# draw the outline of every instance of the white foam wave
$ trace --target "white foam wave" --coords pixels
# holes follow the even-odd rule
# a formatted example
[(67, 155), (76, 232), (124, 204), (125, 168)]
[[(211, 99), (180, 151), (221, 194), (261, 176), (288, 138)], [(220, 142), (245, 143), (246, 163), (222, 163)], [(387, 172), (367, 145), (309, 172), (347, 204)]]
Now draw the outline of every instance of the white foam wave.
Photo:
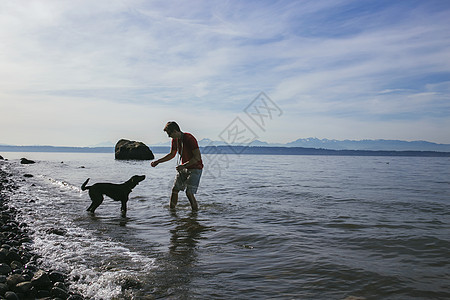
[(35, 185), (23, 185), (12, 196), (11, 204), (17, 208), (19, 221), (24, 222), (34, 231), (30, 234), (34, 241), (33, 248), (41, 256), (40, 263), (46, 268), (60, 270), (66, 272), (72, 280), (71, 288), (93, 299), (130, 298), (125, 295), (132, 292), (126, 290), (126, 286), (133, 282), (139, 283), (139, 274), (144, 274), (152, 271), (155, 267), (155, 260), (130, 249), (120, 242), (99, 234), (97, 230), (92, 230), (80, 227), (76, 221), (84, 204), (78, 204), (81, 192), (80, 188), (63, 181), (38, 176), (32, 180)]
[(65, 236), (51, 236), (42, 231), (36, 232), (33, 237), (35, 249), (42, 255), (42, 263), (50, 268), (61, 269), (68, 273), (69, 277), (77, 280), (73, 282), (71, 287), (88, 297), (92, 297), (100, 299), (110, 299), (122, 295), (122, 283), (125, 278), (136, 280), (136, 272), (150, 272), (154, 267), (154, 259), (142, 256), (138, 253), (131, 251), (119, 243), (106, 240), (101, 240), (91, 235), (88, 231), (78, 228), (75, 237), (73, 234), (74, 228), (70, 229)]
[[(71, 184), (67, 182), (59, 180), (52, 178), (48, 178), (49, 182), (54, 185), (60, 188), (62, 188), (68, 190), (77, 191), (81, 191), (81, 188), (77, 186)], [(42, 177), (44, 178), (43, 175)]]

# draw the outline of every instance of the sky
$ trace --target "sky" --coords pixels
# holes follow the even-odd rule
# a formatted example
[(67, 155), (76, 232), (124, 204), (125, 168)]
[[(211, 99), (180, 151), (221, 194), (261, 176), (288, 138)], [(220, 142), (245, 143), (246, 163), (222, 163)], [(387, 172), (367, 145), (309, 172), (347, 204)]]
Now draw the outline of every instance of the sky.
[(142, 141), (149, 145), (167, 142), (169, 137), (162, 131), (167, 121), (177, 121), (183, 131), (190, 132), (199, 139), (244, 141), (255, 139), (273, 143), (286, 143), (301, 138), (312, 137), (343, 140), (378, 139), (422, 140), (450, 144), (450, 1), (379, 0), (245, 1), (128, 1), (2, 0), (0, 4), (0, 144), (71, 146), (91, 146), (107, 141), (114, 143), (123, 138)]

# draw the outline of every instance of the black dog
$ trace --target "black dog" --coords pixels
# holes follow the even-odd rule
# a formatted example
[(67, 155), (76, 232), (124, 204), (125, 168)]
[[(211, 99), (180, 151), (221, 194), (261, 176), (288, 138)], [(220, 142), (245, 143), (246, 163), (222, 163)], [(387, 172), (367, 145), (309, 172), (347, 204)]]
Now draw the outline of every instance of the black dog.
[(87, 211), (94, 213), (95, 209), (102, 203), (104, 199), (104, 195), (109, 197), (116, 201), (121, 201), (121, 212), (123, 217), (127, 216), (126, 215), (127, 207), (127, 203), (129, 195), (134, 187), (138, 184), (145, 179), (145, 175), (134, 175), (127, 181), (121, 184), (103, 183), (97, 183), (90, 186), (86, 186), (90, 178), (89, 178), (81, 185), (81, 190), (89, 190), (89, 195), (92, 201), (91, 205), (88, 207)]

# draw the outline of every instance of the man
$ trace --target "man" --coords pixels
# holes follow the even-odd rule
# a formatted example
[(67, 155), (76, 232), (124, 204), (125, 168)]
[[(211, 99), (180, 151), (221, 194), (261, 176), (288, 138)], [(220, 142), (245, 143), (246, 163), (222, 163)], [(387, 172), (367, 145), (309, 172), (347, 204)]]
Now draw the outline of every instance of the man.
[(159, 159), (151, 163), (151, 167), (155, 167), (159, 164), (170, 160), (176, 156), (177, 152), (181, 158), (181, 165), (179, 160), (177, 163), (177, 173), (173, 187), (170, 202), (170, 208), (174, 209), (178, 201), (178, 194), (180, 190), (186, 190), (186, 194), (190, 202), (193, 211), (198, 210), (198, 205), (194, 195), (197, 191), (203, 167), (200, 150), (196, 139), (192, 134), (181, 131), (179, 125), (175, 122), (171, 121), (166, 124), (164, 130), (172, 140), (170, 153)]

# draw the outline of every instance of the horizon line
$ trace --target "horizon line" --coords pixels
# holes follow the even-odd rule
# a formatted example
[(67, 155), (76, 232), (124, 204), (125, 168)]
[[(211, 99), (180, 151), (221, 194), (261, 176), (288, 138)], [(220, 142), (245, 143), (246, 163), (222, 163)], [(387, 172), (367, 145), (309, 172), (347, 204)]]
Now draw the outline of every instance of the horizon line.
[[(416, 143), (420, 142), (423, 143), (428, 143), (436, 145), (441, 145), (450, 146), (450, 143), (440, 143), (424, 140), (412, 140), (386, 139), (342, 139), (344, 140), (336, 139), (321, 138), (311, 137), (305, 138), (300, 138), (290, 142), (285, 143), (271, 142), (262, 141), (257, 139), (249, 143), (243, 144), (227, 143), (223, 141), (213, 140), (209, 138), (204, 138), (198, 141), (199, 142), (206, 140), (208, 140), (212, 143), (220, 143), (216, 145), (213, 144), (199, 147), (214, 146), (256, 146), (251, 143), (263, 143), (267, 147), (299, 147), (287, 145), (300, 141), (304, 140), (312, 139), (320, 141), (339, 142), (365, 142), (370, 141), (375, 142), (379, 141), (383, 142), (393, 142)], [(0, 143), (0, 146), (30, 147), (55, 147), (78, 148), (104, 148), (115, 147), (115, 144), (111, 142), (111, 145), (107, 146), (95, 145), (82, 146), (80, 145), (74, 146), (50, 145), (46, 144), (32, 145), (24, 145), (10, 144)], [(157, 147), (170, 147), (170, 140), (166, 146), (164, 143), (150, 144), (143, 143), (148, 146)], [(262, 145), (255, 145), (259, 147), (265, 147)]]

